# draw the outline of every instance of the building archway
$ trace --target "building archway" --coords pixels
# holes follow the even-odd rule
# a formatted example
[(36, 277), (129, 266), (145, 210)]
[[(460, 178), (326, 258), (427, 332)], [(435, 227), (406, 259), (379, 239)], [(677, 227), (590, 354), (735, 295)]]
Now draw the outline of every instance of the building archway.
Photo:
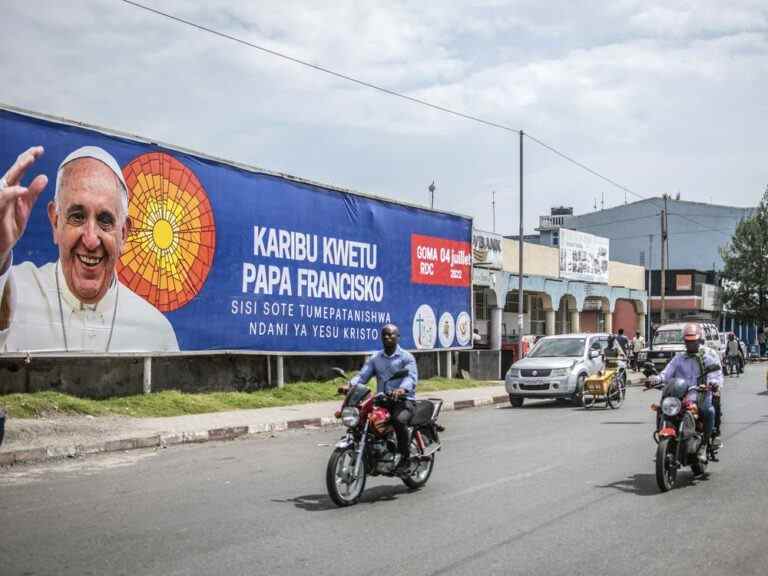
[(566, 294), (561, 297), (558, 309), (555, 314), (555, 334), (566, 334), (578, 332), (581, 330), (580, 326), (579, 315), (576, 298), (570, 294)]

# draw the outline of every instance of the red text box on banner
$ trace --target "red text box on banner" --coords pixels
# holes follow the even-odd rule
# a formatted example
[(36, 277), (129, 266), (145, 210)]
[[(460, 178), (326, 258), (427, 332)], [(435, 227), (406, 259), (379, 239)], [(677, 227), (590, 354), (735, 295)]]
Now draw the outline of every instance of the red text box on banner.
[(450, 240), (437, 237), (411, 234), (411, 279), (412, 283), (448, 286), (465, 287), (470, 286), (471, 278), (470, 270), (471, 264), (471, 243)]

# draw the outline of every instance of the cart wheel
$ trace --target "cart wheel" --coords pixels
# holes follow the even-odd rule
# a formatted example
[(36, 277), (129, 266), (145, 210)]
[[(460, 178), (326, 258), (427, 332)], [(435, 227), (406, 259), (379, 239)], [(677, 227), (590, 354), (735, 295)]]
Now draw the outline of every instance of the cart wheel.
[(622, 388), (620, 383), (616, 377), (609, 386), (607, 397), (607, 403), (610, 408), (615, 409), (619, 408), (623, 402), (624, 397)]
[(595, 402), (595, 396), (591, 394), (584, 392), (582, 396), (582, 404), (585, 409), (590, 409), (594, 406)]

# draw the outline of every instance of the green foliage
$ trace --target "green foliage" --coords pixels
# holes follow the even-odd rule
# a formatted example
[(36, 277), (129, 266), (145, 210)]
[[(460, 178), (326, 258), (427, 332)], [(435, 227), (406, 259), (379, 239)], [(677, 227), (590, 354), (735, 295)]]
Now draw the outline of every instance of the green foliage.
[[(187, 394), (176, 391), (165, 391), (151, 394), (95, 400), (74, 397), (55, 392), (42, 392), (27, 394), (12, 394), (0, 397), (0, 404), (12, 418), (35, 418), (68, 415), (118, 415), (134, 417), (163, 417), (246, 409), (255, 409), (336, 400), (340, 399), (336, 391), (341, 379), (324, 382), (303, 382), (287, 384), (281, 389), (273, 388), (249, 392), (227, 392)], [(442, 377), (419, 381), (417, 390), (421, 394), (441, 390), (487, 386), (488, 382), (469, 380), (449, 380)]]
[(756, 211), (750, 218), (740, 222), (729, 244), (720, 251), (725, 264), (723, 272), (723, 305), (740, 319), (759, 322), (762, 326), (768, 324), (768, 185)]

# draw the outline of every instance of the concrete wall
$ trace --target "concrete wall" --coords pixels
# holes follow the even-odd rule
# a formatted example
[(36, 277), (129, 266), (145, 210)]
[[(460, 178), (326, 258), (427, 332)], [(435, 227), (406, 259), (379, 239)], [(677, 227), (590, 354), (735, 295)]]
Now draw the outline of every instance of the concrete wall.
[(501, 367), (500, 363), (501, 359), (501, 351), (484, 350), (460, 351), (459, 366), (461, 370), (468, 372), (473, 379), (484, 380), (499, 380)]
[[(560, 249), (526, 242), (524, 245), (524, 275), (529, 276), (542, 276), (552, 278), (559, 278), (559, 250)], [(518, 273), (519, 253), (517, 241), (505, 238), (503, 248), (503, 269), (507, 272)]]
[(646, 269), (641, 266), (627, 264), (615, 261), (609, 261), (609, 286), (623, 287), (640, 291), (645, 291), (645, 283)]
[[(52, 390), (75, 396), (99, 399), (143, 393), (143, 358), (112, 357), (108, 358), (34, 358), (28, 364), (22, 359), (0, 359), (0, 394), (23, 393)], [(157, 357), (152, 360), (152, 390), (156, 392), (164, 390), (179, 390), (187, 393), (198, 392), (231, 391), (248, 392), (268, 387), (267, 361), (271, 362), (271, 375), (274, 383), (276, 376), (276, 357), (248, 355)], [(334, 377), (331, 367), (337, 366), (349, 372), (359, 370), (366, 356), (324, 356), (320, 357), (284, 357), (285, 382), (324, 380)], [(415, 354), (420, 379), (427, 379), (437, 375), (437, 352), (420, 352)]]

